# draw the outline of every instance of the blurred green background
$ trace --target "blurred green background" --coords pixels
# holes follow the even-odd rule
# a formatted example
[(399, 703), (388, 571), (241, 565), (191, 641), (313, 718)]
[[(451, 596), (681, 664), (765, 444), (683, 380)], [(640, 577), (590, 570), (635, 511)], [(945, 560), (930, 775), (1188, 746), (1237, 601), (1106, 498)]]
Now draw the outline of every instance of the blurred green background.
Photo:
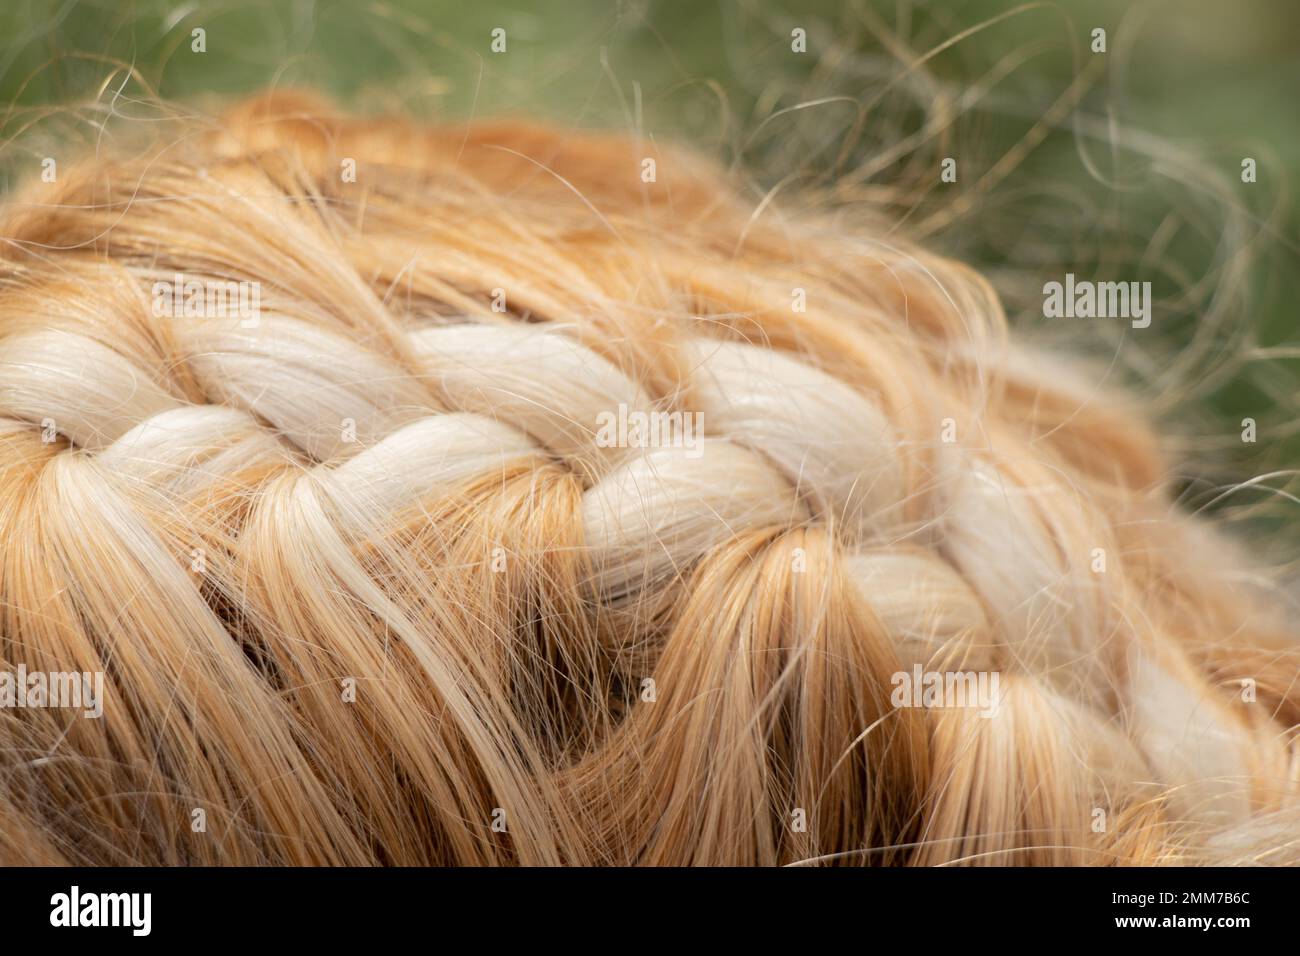
[[(0, 143), (0, 189), (31, 174), (40, 136), (66, 136), (49, 107), (98, 107), (79, 115), (89, 142), (107, 114), (132, 115), (135, 105), (156, 95), (214, 108), (224, 98), (274, 85), (316, 86), (361, 110), (399, 110), (426, 116), (541, 115), (567, 124), (622, 128), (688, 144), (738, 169), (756, 197), (777, 184), (788, 201), (826, 206), (849, 218), (883, 211), (891, 228), (972, 263), (993, 278), (1020, 333), (1091, 355), (1142, 395), (1180, 445), (1184, 502), (1258, 523), (1293, 556), (1300, 541), (1294, 469), (1300, 458), (1300, 251), (1294, 190), (1300, 181), (1300, 5), (1294, 0), (1092, 0), (1020, 5), (993, 0), (639, 2), (454, 2), (310, 0), (198, 2), (87, 0), (8, 0), (0, 10), (0, 91), (8, 107)], [(1151, 329), (1134, 331), (1121, 321), (1073, 324), (1042, 318), (1042, 283), (1068, 273), (1102, 279), (1152, 280), (1159, 301)], [(958, 159), (958, 183), (938, 183), (939, 162)], [(1243, 417), (1259, 421), (1259, 442), (1241, 442)], [(1241, 161), (1257, 161), (1257, 183), (1241, 182)], [(506, 52), (491, 53), (491, 30), (506, 30)], [(791, 30), (807, 32), (807, 53), (791, 51)], [(190, 50), (194, 28), (206, 30), (206, 53)], [(1094, 28), (1106, 30), (1106, 53), (1092, 52)], [(1261, 474), (1271, 478), (1223, 493)]]

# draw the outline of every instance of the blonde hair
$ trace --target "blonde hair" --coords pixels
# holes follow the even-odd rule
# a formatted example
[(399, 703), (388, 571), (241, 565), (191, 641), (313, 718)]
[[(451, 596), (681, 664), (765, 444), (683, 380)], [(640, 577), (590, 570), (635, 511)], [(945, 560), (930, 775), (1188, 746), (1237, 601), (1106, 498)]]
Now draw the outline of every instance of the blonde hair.
[[(975, 271), (872, 230), (782, 203), (753, 206), (704, 160), (655, 146), (656, 176), (641, 176), (647, 143), (514, 121), (446, 127), (347, 118), (305, 93), (258, 96), (214, 122), (179, 121), (147, 152), (109, 149), (15, 195), (4, 208), (0, 288), (0, 667), (104, 674), (103, 719), (51, 707), (0, 711), (0, 863), (152, 864), (1089, 864), (1300, 861), (1297, 801), (1300, 646), (1273, 585), (1217, 531), (1173, 508), (1157, 443), (1131, 398), (1095, 386), (1086, 369), (1010, 341), (998, 297)], [(895, 706), (897, 677), (922, 672), (999, 674), (996, 709)], [(158, 305), (190, 282), (234, 296), (241, 281), (258, 293), (255, 314)]]

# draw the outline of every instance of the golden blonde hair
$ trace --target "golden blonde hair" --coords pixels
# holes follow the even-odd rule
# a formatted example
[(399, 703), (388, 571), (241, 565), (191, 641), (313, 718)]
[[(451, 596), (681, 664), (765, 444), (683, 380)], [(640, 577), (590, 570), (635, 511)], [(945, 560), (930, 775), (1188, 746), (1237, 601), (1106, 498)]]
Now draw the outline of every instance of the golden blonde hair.
[[(1096, 388), (1085, 369), (1010, 341), (997, 295), (971, 268), (793, 203), (746, 203), (723, 174), (689, 153), (519, 121), (441, 127), (344, 117), (309, 95), (284, 92), (252, 99), (216, 121), (175, 121), (148, 151), (108, 148), (13, 196), (4, 208), (0, 262), (0, 668), (104, 674), (102, 719), (59, 708), (0, 709), (0, 862), (107, 864), (619, 864), (1295, 862), (1300, 856), (1295, 727), (1300, 721), (1300, 646), (1266, 577), (1213, 528), (1175, 510), (1158, 444), (1130, 398)], [(895, 704), (898, 676), (926, 672), (1000, 675), (996, 710)], [(190, 282), (234, 296), (239, 282), (257, 292), (256, 313), (235, 314), (210, 297), (173, 310)]]

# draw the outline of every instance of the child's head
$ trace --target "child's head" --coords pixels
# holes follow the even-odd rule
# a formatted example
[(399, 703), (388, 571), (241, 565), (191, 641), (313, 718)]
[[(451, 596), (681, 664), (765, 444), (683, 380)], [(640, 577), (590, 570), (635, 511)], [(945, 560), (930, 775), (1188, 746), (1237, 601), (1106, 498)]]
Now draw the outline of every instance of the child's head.
[(743, 201), (725, 174), (689, 153), (518, 121), (435, 128), (396, 119), (352, 120), (307, 95), (252, 99), (216, 122), (170, 124), (149, 151), (103, 150), (10, 198), (0, 224), (0, 672), (74, 678), (103, 714), (47, 702), (0, 710), (0, 859), (7, 863), (1070, 863), (1294, 861), (1300, 824), (1292, 730), (1300, 720), (1300, 646), (1259, 575), (1222, 535), (1173, 504), (1159, 443), (1130, 402), (1063, 358), (1017, 345), (989, 283), (966, 266), (782, 201)]

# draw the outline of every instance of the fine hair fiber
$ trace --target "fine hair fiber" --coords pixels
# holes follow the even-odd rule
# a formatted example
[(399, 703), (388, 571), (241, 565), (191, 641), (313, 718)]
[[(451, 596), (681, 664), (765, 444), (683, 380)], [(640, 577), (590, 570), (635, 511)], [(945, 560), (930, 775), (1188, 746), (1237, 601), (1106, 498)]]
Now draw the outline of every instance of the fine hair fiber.
[[(785, 200), (757, 210), (721, 168), (685, 150), (522, 120), (437, 125), (393, 117), (353, 118), (312, 94), (278, 90), (207, 117), (170, 120), (145, 149), (106, 144), (7, 197), (0, 233), (0, 671), (102, 674), (102, 717), (60, 707), (0, 708), (0, 863), (120, 865), (957, 865), (1283, 864), (1300, 862), (1300, 645), (1284, 583), (1214, 522), (1178, 506), (1166, 446), (1138, 402), (1073, 359), (1012, 338), (998, 295), (976, 270), (868, 225)], [(895, 699), (899, 681), (920, 674), (996, 676), (986, 708)], [(173, 282), (226, 296), (165, 297)], [(255, 289), (255, 310), (220, 307)], [(649, 149), (657, 175), (638, 175)]]

